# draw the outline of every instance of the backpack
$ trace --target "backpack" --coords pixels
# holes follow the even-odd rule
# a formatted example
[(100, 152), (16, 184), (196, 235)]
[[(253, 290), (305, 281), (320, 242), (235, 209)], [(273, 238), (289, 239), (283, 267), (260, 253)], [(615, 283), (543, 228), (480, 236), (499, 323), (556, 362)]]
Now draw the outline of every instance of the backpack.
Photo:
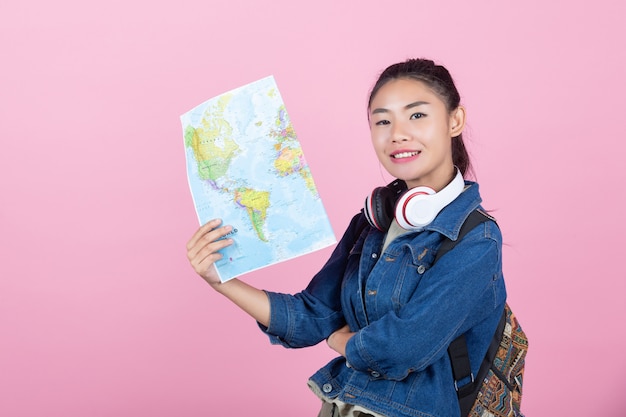
[[(472, 375), (467, 347), (464, 335), (460, 336), (451, 343), (448, 349), (448, 354), (450, 358), (462, 417), (524, 417), (520, 410), (521, 404), (523, 376), (526, 355), (528, 348), (528, 339), (508, 304), (505, 304), (504, 312), (497, 327), (485, 357), (476, 376)], [(438, 251), (434, 262), (450, 250), (473, 228), (486, 221), (495, 220), (480, 210), (474, 210), (466, 220), (461, 229), (457, 241), (446, 239)], [(459, 381), (469, 377), (470, 382), (460, 387), (457, 385)]]
[[(525, 359), (528, 348), (528, 339), (508, 304), (505, 304), (504, 311), (476, 377), (472, 374), (465, 336), (461, 335), (450, 344), (448, 351), (452, 367), (455, 388), (457, 392), (462, 417), (524, 417), (520, 410)], [(477, 208), (468, 217), (462, 226), (456, 241), (445, 239), (436, 254), (433, 264), (449, 251), (472, 229), (486, 221), (496, 221), (491, 217)], [(458, 386), (458, 382), (467, 378), (471, 381), (462, 386)], [(365, 221), (356, 236), (368, 225)]]

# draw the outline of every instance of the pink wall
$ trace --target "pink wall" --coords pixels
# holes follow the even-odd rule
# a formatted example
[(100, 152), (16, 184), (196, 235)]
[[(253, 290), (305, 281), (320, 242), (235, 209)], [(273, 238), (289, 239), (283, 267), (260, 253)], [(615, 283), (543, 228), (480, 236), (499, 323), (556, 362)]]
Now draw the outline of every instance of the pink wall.
[[(370, 188), (386, 182), (371, 150), (365, 116), (366, 95), (378, 72), (391, 63), (412, 56), (430, 56), (451, 68), (469, 112), (469, 141), (486, 205), (496, 215), (505, 234), (505, 272), (512, 304), (532, 341), (526, 371), (524, 410), (528, 416), (622, 416), (626, 405), (622, 390), (626, 369), (624, 245), (626, 204), (623, 189), (626, 8), (621, 0), (543, 2), (449, 1), (319, 1), (314, 2), (233, 0), (131, 1), (25, 1), (0, 3), (0, 415), (14, 417), (316, 415), (317, 401), (306, 387), (306, 378), (333, 355), (325, 345), (293, 352), (269, 345), (253, 322), (217, 295), (187, 266), (184, 245), (197, 226), (186, 178), (179, 115), (212, 96), (270, 74), (275, 75), (336, 232), (340, 234)], [(245, 279), (265, 289), (299, 291), (329, 254), (327, 250), (254, 273)]]

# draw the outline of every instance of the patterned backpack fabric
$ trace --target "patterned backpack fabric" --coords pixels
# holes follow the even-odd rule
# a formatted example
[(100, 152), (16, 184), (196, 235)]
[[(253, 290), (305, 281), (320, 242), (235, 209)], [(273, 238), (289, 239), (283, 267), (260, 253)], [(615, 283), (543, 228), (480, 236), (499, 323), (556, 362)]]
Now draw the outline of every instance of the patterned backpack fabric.
[(492, 360), (486, 360), (482, 365), (489, 364), (479, 371), (477, 382), (481, 381), (473, 404), (468, 414), (469, 417), (522, 417), (521, 409), (522, 387), (525, 358), (528, 347), (528, 340), (512, 310), (506, 304), (505, 309), (505, 324), (500, 336), (496, 351)]

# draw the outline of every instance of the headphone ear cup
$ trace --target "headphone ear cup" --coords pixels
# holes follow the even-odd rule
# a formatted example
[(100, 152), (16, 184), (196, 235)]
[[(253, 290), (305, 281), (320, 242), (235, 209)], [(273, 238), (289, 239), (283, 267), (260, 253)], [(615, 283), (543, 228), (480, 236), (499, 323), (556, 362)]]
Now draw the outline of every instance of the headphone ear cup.
[(436, 192), (432, 189), (421, 185), (410, 190), (400, 198), (395, 208), (395, 219), (401, 227), (407, 230), (420, 230), (431, 222), (437, 214), (440, 209), (432, 199)]
[(404, 194), (398, 201), (395, 211), (395, 219), (401, 227), (407, 230), (413, 230), (420, 231), (434, 220), (440, 211), (458, 197), (463, 191), (465, 184), (461, 171), (456, 168), (456, 175), (450, 183), (438, 192), (428, 187), (420, 186), (413, 188)]
[(395, 202), (398, 194), (393, 190), (387, 187), (378, 187), (372, 191), (371, 195), (366, 198), (365, 203), (365, 208), (364, 212), (367, 219), (371, 226), (383, 232), (387, 231), (394, 217), (395, 207)]

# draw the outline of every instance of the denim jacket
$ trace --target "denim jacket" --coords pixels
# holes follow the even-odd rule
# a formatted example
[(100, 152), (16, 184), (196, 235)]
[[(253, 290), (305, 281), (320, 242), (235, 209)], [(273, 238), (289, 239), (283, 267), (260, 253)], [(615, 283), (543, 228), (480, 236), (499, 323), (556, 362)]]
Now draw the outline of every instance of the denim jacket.
[(294, 348), (316, 345), (346, 323), (355, 334), (346, 345), (346, 357), (337, 357), (310, 378), (329, 399), (337, 398), (344, 402), (358, 405), (386, 416), (429, 416), (452, 417), (460, 414), (447, 348), (450, 342), (465, 333), (473, 372), (477, 372), (503, 311), (506, 295), (502, 272), (502, 239), (498, 226), (489, 220), (469, 232), (455, 248), (432, 265), (437, 251), (445, 236), (455, 241), (465, 218), (482, 203), (477, 184), (466, 180), (466, 190), (439, 213), (435, 220), (422, 231), (397, 236), (381, 254), (385, 234), (369, 226), (357, 237), (357, 223), (364, 221), (362, 214), (356, 215), (325, 265), (314, 277), (305, 290), (295, 295), (267, 292), (271, 305), (270, 328), (261, 327), (274, 343)]

